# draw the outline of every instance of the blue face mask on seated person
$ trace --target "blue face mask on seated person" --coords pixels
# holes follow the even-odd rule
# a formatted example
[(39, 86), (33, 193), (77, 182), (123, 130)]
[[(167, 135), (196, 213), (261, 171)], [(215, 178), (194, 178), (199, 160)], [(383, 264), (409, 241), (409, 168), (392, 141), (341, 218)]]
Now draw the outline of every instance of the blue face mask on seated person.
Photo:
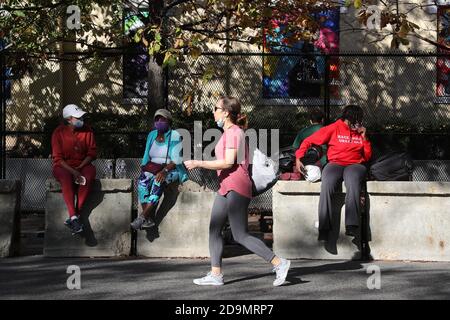
[(82, 128), (84, 126), (84, 122), (83, 119), (77, 119), (71, 122), (74, 127), (77, 128)]

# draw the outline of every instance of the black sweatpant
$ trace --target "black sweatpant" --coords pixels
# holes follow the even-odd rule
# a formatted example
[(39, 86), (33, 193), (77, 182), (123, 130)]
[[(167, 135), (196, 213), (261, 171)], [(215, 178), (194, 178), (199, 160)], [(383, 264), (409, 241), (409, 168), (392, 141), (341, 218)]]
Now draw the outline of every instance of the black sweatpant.
[(345, 207), (345, 225), (359, 226), (360, 198), (361, 186), (366, 176), (366, 167), (361, 164), (355, 164), (347, 166), (343, 166), (332, 163), (328, 163), (325, 167), (322, 174), (321, 190), (319, 204), (319, 231), (331, 230), (333, 210), (332, 205), (333, 196), (338, 191), (343, 179), (346, 188)]

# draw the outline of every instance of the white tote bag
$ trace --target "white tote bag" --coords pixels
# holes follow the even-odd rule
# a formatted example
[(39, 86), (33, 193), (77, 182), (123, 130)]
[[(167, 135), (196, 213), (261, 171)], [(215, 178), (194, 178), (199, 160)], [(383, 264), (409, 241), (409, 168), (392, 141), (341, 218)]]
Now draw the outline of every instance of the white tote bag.
[(261, 194), (269, 189), (277, 182), (279, 178), (278, 169), (273, 160), (268, 157), (258, 149), (255, 149), (253, 153), (251, 164), (249, 170), (251, 178), (253, 185), (253, 197)]

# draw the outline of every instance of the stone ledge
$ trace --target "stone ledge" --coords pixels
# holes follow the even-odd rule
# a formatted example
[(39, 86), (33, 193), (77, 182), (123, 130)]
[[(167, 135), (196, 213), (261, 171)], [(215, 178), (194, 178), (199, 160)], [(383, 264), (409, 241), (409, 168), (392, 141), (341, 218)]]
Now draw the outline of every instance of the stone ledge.
[(367, 183), (367, 186), (369, 194), (382, 194), (405, 195), (424, 195), (437, 196), (450, 195), (450, 182), (430, 182), (408, 181), (388, 181), (384, 182), (378, 181), (371, 181)]
[[(367, 184), (368, 193), (373, 195), (378, 194), (409, 195), (420, 195), (441, 196), (450, 195), (450, 182), (433, 182), (411, 181), (368, 181)], [(291, 195), (296, 195), (319, 194), (321, 184), (320, 182), (312, 183), (305, 181), (278, 181), (276, 185), (273, 188), (274, 191), (282, 194)], [(344, 184), (342, 186), (342, 194), (346, 191)]]
[[(95, 191), (111, 192), (126, 191), (133, 191), (133, 180), (129, 179), (96, 179), (93, 186), (92, 190)], [(56, 179), (47, 179), (45, 185), (46, 191), (51, 192), (61, 192), (61, 187), (59, 183)]]
[(214, 191), (193, 181), (192, 181), (189, 180), (185, 182), (178, 187), (178, 191), (183, 192), (214, 192)]
[(15, 192), (20, 189), (19, 188), (20, 181), (18, 180), (11, 180), (1, 179), (0, 182), (0, 193), (10, 193)]

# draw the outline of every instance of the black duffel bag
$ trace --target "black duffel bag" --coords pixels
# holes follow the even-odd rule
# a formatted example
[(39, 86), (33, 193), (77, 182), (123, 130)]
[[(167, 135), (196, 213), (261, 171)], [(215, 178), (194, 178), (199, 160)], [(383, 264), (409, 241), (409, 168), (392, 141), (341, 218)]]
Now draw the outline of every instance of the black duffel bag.
[(369, 173), (370, 180), (385, 181), (408, 181), (412, 180), (413, 165), (413, 161), (408, 153), (404, 152), (393, 151), (381, 156), (374, 161), (370, 166)]

